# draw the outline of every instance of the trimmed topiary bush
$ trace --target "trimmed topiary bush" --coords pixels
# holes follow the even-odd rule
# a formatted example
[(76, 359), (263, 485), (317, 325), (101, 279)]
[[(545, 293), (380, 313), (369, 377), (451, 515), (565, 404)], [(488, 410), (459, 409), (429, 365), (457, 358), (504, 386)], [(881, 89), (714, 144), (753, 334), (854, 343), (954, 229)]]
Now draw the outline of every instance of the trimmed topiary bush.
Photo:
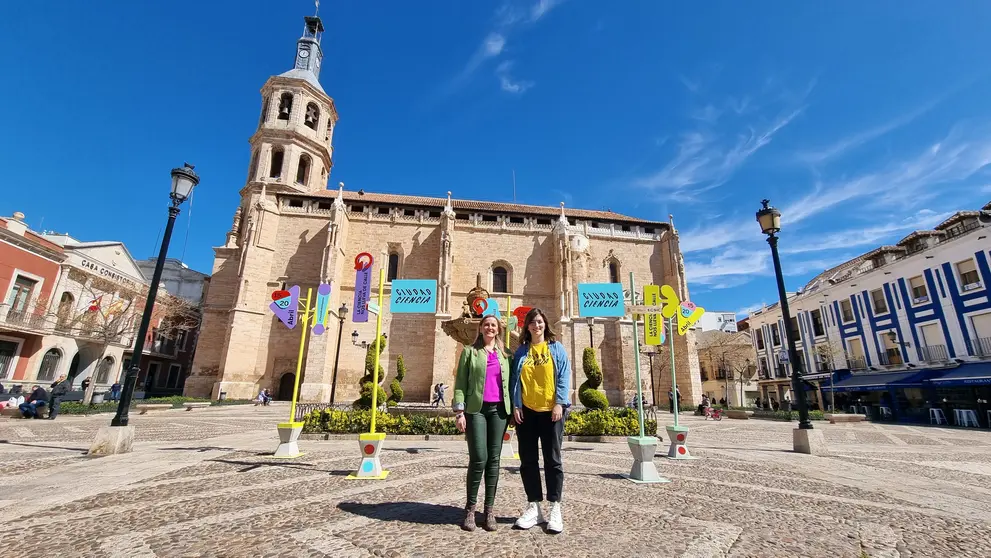
[(388, 401), (388, 406), (395, 406), (404, 399), (404, 391), (401, 386), (401, 382), (404, 380), (406, 373), (406, 368), (403, 355), (400, 354), (397, 358), (396, 365), (396, 377), (390, 382), (390, 395)]
[[(635, 409), (622, 408), (622, 409), (588, 410), (569, 413), (565, 423), (565, 434), (580, 436), (630, 436), (639, 434), (639, 416)], [(657, 421), (652, 419), (647, 419), (645, 426), (645, 431), (649, 436), (657, 433)]]
[(597, 389), (602, 384), (602, 374), (597, 362), (594, 348), (589, 347), (584, 349), (583, 356), (583, 371), (588, 379), (579, 386), (579, 401), (588, 409), (607, 409), (609, 406), (608, 401), (604, 394)]
[[(366, 374), (359, 380), (361, 387), (359, 399), (354, 402), (354, 407), (361, 409), (370, 409), (372, 405), (373, 393), (373, 374), (375, 370), (375, 364), (376, 354), (380, 355), (384, 350), (386, 344), (386, 340), (385, 336), (381, 336), (367, 348), (365, 360), (365, 370)], [(386, 395), (384, 390), (381, 385), (376, 385), (377, 393), (376, 397), (377, 405), (386, 404)], [(384, 381), (385, 376), (383, 367), (380, 360), (378, 370), (378, 378), (379, 382)]]

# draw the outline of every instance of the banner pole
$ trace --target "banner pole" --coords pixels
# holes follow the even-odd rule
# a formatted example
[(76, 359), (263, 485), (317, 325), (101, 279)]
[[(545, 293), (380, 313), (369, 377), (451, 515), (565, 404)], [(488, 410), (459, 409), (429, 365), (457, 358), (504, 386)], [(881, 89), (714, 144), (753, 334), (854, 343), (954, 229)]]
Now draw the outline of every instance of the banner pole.
[[(645, 438), (645, 433), (643, 403), (641, 384), (640, 353), (638, 323), (635, 315), (633, 316), (633, 336), (635, 371), (638, 404), (639, 426), (639, 434), (640, 438)], [(634, 280), (634, 273), (630, 271), (630, 282), (631, 302), (635, 302), (635, 296), (636, 290)]]
[(381, 348), (379, 345), (381, 336), (383, 305), (383, 296), (385, 277), (385, 269), (380, 269), (379, 279), (378, 302), (378, 310), (376, 322), (376, 331), (374, 345), (375, 355), (373, 372), (372, 403), (370, 429), (370, 433), (375, 434), (377, 408), (378, 374), (378, 370), (380, 362)]
[(295, 414), (297, 403), (304, 350), (309, 323), (311, 295), (312, 295), (312, 288), (307, 288), (307, 296), (304, 302), (304, 310), (302, 320), (302, 330), (301, 334), (293, 392), (290, 409), (290, 416), (288, 422), (292, 423), (296, 421)]

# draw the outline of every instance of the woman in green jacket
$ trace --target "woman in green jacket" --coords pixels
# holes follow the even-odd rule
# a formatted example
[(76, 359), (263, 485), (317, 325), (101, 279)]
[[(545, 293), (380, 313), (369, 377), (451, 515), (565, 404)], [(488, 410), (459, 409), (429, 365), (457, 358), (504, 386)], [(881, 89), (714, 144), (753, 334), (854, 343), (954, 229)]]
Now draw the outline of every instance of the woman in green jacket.
[(488, 531), (496, 531), (497, 525), (493, 509), (500, 470), (500, 461), (503, 439), (512, 410), (509, 393), (509, 363), (502, 340), (503, 331), (501, 321), (496, 316), (485, 316), (479, 324), (477, 336), (473, 344), (464, 348), (457, 368), (453, 404), (458, 430), (465, 433), (469, 452), (466, 513), (462, 528), (468, 531), (474, 530), (478, 488), (484, 473), (485, 483), (485, 517), (483, 528)]

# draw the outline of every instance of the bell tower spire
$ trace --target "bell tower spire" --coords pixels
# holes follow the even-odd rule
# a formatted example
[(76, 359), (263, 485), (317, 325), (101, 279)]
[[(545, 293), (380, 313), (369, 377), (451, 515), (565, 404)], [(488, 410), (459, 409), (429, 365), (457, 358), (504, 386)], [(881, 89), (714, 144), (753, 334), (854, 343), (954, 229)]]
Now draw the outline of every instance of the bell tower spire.
[(293, 69), (280, 75), (280, 76), (306, 80), (322, 91), (319, 82), (319, 77), (323, 54), (321, 47), (321, 41), (324, 28), (322, 21), (318, 15), (319, 1), (316, 2), (317, 12), (312, 16), (304, 16), (304, 27), (302, 35), (297, 41), (295, 60)]

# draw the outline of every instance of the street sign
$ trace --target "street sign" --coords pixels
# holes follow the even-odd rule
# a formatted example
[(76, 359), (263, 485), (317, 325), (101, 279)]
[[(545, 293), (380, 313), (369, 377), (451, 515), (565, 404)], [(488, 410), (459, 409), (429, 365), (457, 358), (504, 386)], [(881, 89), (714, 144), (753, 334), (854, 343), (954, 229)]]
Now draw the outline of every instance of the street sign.
[(789, 356), (787, 351), (781, 351), (779, 354), (779, 361), (786, 364), (789, 363)]
[(664, 306), (662, 305), (627, 305), (627, 308), (631, 314), (660, 314)]
[(380, 309), (378, 305), (376, 303), (368, 301), (370, 302), (366, 303), (368, 304), (367, 308), (368, 312), (377, 315), (380, 313)]

